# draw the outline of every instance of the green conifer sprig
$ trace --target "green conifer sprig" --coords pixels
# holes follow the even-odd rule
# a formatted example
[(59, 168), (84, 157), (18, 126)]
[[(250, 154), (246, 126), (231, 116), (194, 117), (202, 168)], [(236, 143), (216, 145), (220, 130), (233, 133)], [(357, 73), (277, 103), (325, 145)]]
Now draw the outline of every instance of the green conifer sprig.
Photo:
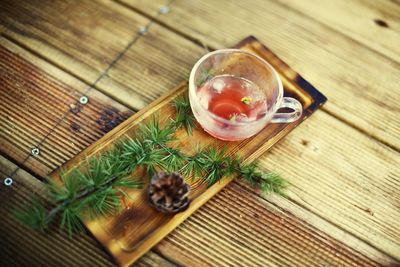
[(154, 117), (146, 124), (141, 124), (134, 138), (129, 136), (105, 154), (89, 158), (80, 168), (76, 168), (68, 172), (61, 173), (59, 182), (49, 179), (45, 186), (47, 190), (51, 208), (48, 209), (49, 204), (34, 198), (30, 206), (24, 209), (16, 211), (16, 218), (30, 228), (45, 230), (59, 215), (59, 222), (60, 228), (66, 229), (69, 234), (83, 230), (82, 217), (87, 215), (91, 218), (116, 213), (121, 207), (121, 199), (127, 196), (125, 189), (140, 188), (142, 184), (140, 179), (133, 178), (132, 173), (139, 168), (144, 169), (150, 178), (156, 171), (178, 172), (188, 178), (201, 179), (210, 186), (216, 183), (224, 176), (233, 175), (253, 185), (259, 184), (262, 191), (266, 193), (272, 192), (282, 193), (287, 184), (283, 178), (273, 173), (264, 173), (258, 168), (256, 163), (244, 164), (240, 156), (230, 156), (226, 153), (227, 149), (214, 146), (198, 149), (194, 155), (185, 155), (177, 148), (170, 147), (170, 142), (174, 141), (174, 134), (179, 127), (185, 127), (188, 133), (191, 134), (195, 120), (190, 111), (190, 106), (187, 97), (176, 99), (173, 104), (176, 109), (176, 118), (162, 127), (159, 123), (159, 117)]

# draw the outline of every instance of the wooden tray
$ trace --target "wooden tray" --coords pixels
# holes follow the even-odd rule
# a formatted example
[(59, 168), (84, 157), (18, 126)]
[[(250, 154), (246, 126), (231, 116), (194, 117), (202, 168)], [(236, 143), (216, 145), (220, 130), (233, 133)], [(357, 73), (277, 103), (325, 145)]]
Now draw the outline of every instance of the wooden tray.
[[(158, 212), (146, 203), (146, 188), (129, 191), (131, 198), (132, 207), (115, 216), (84, 222), (87, 227), (100, 242), (114, 257), (120, 266), (130, 265), (157, 243), (232, 180), (224, 177), (221, 181), (208, 188), (201, 182), (192, 183), (191, 203), (188, 209), (175, 215), (166, 215)], [(220, 146), (228, 145), (228, 153), (240, 153), (247, 162), (257, 158), (308, 117), (326, 101), (325, 97), (256, 39), (250, 36), (239, 43), (236, 47), (257, 54), (272, 64), (279, 73), (284, 85), (285, 95), (296, 98), (302, 103), (304, 110), (302, 118), (295, 122), (288, 124), (270, 124), (256, 136), (243, 141), (235, 142), (223, 142), (211, 137), (200, 128), (196, 129), (192, 136), (188, 136), (184, 130), (177, 131), (176, 136), (180, 146), (187, 153), (193, 152), (195, 145), (206, 146), (212, 144)], [(187, 84), (185, 81), (175, 89), (164, 95), (144, 109), (134, 115), (64, 165), (62, 169), (70, 169), (83, 163), (86, 157), (107, 151), (119, 140), (127, 136), (133, 136), (135, 130), (140, 123), (149, 119), (155, 114), (159, 114), (160, 122), (165, 121), (174, 116), (174, 110), (170, 104), (171, 100), (187, 91)], [(59, 170), (51, 175), (56, 179)]]

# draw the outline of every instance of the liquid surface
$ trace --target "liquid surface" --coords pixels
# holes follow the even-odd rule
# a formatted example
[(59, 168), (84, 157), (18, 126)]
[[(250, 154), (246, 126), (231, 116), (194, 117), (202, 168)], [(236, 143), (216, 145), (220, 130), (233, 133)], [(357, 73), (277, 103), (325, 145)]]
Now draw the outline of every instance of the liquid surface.
[(264, 116), (267, 109), (267, 104), (265, 96), (256, 84), (243, 78), (234, 77), (229, 75), (220, 75), (222, 76), (217, 76), (206, 82), (203, 86), (198, 89), (197, 95), (202, 106), (214, 114), (220, 117), (234, 122), (241, 121), (254, 121)]

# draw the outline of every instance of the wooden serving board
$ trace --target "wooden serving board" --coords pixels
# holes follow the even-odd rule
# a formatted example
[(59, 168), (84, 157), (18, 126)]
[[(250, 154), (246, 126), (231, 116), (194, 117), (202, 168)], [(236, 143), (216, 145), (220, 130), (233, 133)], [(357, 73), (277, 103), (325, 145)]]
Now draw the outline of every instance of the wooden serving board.
[[(212, 197), (230, 182), (232, 178), (226, 177), (209, 188), (200, 180), (191, 183), (191, 203), (186, 211), (173, 215), (168, 215), (157, 212), (148, 204), (146, 198), (147, 188), (133, 190), (128, 192), (130, 196), (130, 208), (123, 211), (117, 215), (84, 222), (87, 227), (100, 242), (114, 257), (120, 266), (128, 266), (139, 258)], [(200, 128), (194, 129), (193, 136), (188, 136), (184, 130), (178, 130), (175, 135), (177, 142), (173, 145), (178, 145), (184, 152), (189, 154), (194, 152), (196, 146), (204, 147), (213, 144), (219, 146), (227, 145), (228, 153), (238, 153), (247, 161), (251, 161), (257, 158), (292, 130), (309, 116), (326, 101), (325, 97), (267, 48), (251, 35), (239, 43), (236, 47), (257, 54), (273, 65), (280, 75), (283, 83), (286, 96), (294, 97), (302, 103), (304, 111), (302, 117), (298, 121), (288, 124), (269, 124), (260, 133), (253, 137), (242, 141), (232, 142), (224, 142), (211, 137)], [(117, 142), (129, 136), (133, 137), (139, 124), (150, 119), (155, 115), (159, 116), (161, 124), (174, 117), (174, 110), (171, 106), (171, 101), (188, 90), (187, 82), (183, 83), (128, 119), (82, 152), (63, 166), (63, 170), (69, 170), (82, 164), (87, 157), (106, 152)], [(56, 170), (51, 176), (57, 178), (60, 170)]]

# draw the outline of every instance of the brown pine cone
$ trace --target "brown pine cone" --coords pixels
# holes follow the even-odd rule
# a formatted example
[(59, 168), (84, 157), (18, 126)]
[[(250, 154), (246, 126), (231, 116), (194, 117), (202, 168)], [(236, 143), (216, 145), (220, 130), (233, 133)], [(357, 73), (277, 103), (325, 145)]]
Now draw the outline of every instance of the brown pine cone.
[(175, 173), (168, 174), (168, 173), (161, 172), (155, 174), (152, 178), (149, 187), (149, 200), (152, 205), (159, 211), (166, 213), (175, 213), (186, 209), (189, 204), (188, 196), (190, 189), (190, 187), (179, 174)]

